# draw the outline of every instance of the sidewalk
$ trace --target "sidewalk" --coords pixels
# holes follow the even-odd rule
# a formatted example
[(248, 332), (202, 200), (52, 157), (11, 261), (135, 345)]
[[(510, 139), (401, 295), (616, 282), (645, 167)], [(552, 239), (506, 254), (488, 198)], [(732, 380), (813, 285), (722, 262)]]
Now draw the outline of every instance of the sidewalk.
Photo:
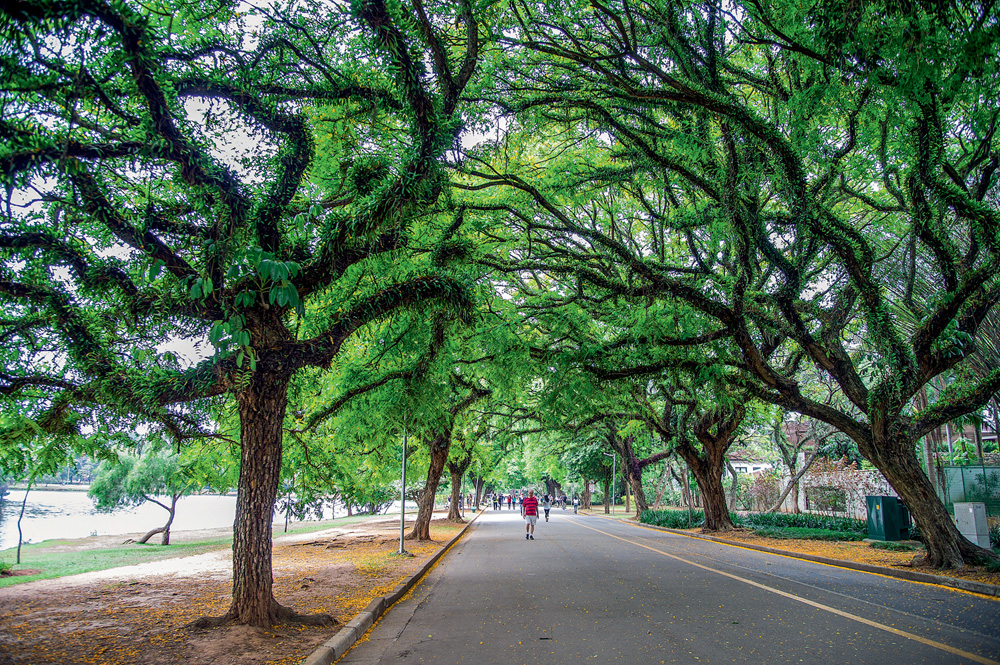
[(969, 566), (961, 571), (949, 570), (936, 570), (932, 573), (916, 569), (911, 562), (918, 552), (910, 551), (892, 551), (872, 549), (868, 542), (836, 542), (788, 539), (777, 539), (758, 536), (749, 530), (742, 529), (719, 536), (702, 533), (700, 529), (680, 530), (644, 524), (635, 520), (633, 514), (617, 509), (615, 515), (605, 514), (599, 510), (580, 510), (580, 515), (631, 522), (637, 526), (759, 551), (918, 582), (944, 586), (993, 597), (1000, 597), (1000, 573), (990, 573), (980, 566)]

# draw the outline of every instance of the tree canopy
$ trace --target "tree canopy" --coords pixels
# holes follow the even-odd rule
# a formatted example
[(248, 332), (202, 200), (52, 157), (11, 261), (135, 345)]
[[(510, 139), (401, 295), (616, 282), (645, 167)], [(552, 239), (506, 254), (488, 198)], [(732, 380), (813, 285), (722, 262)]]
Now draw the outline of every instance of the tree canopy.
[[(917, 457), (917, 442), (942, 425), (983, 410), (1000, 389), (1000, 369), (990, 362), (1000, 281), (997, 126), (1000, 121), (1000, 27), (993, 2), (694, 2), (686, 0), (502, 3), (461, 0), (309, 0), (259, 7), (226, 1), (134, 3), (129, 0), (18, 0), (0, 9), (0, 180), (6, 189), (0, 226), (0, 447), (0, 461), (14, 470), (28, 440), (115, 456), (89, 435), (147, 428), (177, 445), (239, 446), (233, 604), (225, 619), (262, 626), (298, 617), (271, 596), (270, 523), (280, 484), (305, 502), (339, 492), (363, 503), (384, 500), (405, 431), (426, 473), (425, 502), (448, 467), (456, 480), (478, 463), (480, 476), (561, 478), (560, 464), (593, 481), (607, 474), (592, 446), (615, 452), (641, 505), (643, 468), (681, 455), (714, 505), (712, 528), (725, 528), (724, 454), (739, 432), (764, 425), (767, 408), (797, 413), (840, 431), (893, 483), (920, 525), (933, 566), (956, 566), (988, 554), (958, 534)], [(429, 537), (425, 505), (413, 537)], [(177, 355), (178, 344), (201, 349), (190, 362)]]

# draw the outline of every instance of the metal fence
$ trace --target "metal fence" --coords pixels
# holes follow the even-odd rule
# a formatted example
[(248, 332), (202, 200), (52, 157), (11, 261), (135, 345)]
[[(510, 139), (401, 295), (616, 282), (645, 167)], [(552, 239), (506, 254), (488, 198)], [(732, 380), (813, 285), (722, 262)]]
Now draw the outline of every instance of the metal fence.
[(986, 506), (987, 515), (994, 517), (1000, 516), (1000, 466), (946, 466), (938, 468), (938, 495), (950, 513), (954, 514), (954, 502), (983, 502)]

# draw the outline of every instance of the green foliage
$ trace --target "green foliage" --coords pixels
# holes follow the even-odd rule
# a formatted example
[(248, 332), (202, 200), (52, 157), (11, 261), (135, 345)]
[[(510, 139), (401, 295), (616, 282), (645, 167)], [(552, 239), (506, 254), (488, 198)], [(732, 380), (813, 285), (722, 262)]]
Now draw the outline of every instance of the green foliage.
[(662, 527), (678, 529), (687, 529), (699, 527), (704, 524), (704, 512), (699, 510), (692, 511), (690, 519), (687, 511), (671, 510), (661, 510), (657, 511), (647, 510), (641, 513), (640, 518), (640, 522)]
[(871, 541), (869, 544), (871, 548), (892, 551), (914, 551), (916, 548), (908, 543), (891, 541)]
[(140, 505), (157, 497), (165, 497), (169, 506), (171, 496), (187, 494), (201, 489), (201, 484), (187, 473), (179, 456), (175, 453), (152, 447), (140, 455), (120, 454), (117, 460), (101, 462), (88, 493), (94, 501), (96, 510), (108, 512)]
[[(752, 529), (760, 535), (768, 537), (858, 541), (867, 538), (867, 525), (865, 521), (848, 518), (808, 514), (766, 513), (750, 513), (746, 514), (730, 513), (730, 517), (735, 526)], [(670, 528), (685, 529), (698, 527), (704, 525), (704, 512), (693, 510), (690, 522), (687, 511), (671, 509), (656, 511), (644, 511), (640, 516), (640, 522)]]
[(860, 535), (867, 538), (867, 522), (864, 520), (845, 517), (839, 517), (808, 513), (797, 514), (773, 512), (774, 513), (749, 513), (738, 517), (738, 523), (742, 526), (753, 528), (802, 528), (827, 530), (842, 533)]

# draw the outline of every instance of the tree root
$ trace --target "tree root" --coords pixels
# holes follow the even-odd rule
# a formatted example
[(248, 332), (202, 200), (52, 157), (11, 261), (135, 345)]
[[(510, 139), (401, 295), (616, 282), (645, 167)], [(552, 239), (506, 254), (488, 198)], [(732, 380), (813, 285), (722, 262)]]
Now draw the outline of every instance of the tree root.
[[(273, 620), (257, 626), (259, 628), (269, 629), (279, 624), (289, 624), (309, 626), (333, 626), (338, 625), (338, 621), (329, 614), (301, 614), (289, 608), (274, 602), (272, 609)], [(237, 612), (232, 607), (226, 614), (218, 617), (202, 617), (185, 625), (183, 629), (196, 630), (212, 629), (228, 625), (252, 624), (247, 621), (241, 621)]]

